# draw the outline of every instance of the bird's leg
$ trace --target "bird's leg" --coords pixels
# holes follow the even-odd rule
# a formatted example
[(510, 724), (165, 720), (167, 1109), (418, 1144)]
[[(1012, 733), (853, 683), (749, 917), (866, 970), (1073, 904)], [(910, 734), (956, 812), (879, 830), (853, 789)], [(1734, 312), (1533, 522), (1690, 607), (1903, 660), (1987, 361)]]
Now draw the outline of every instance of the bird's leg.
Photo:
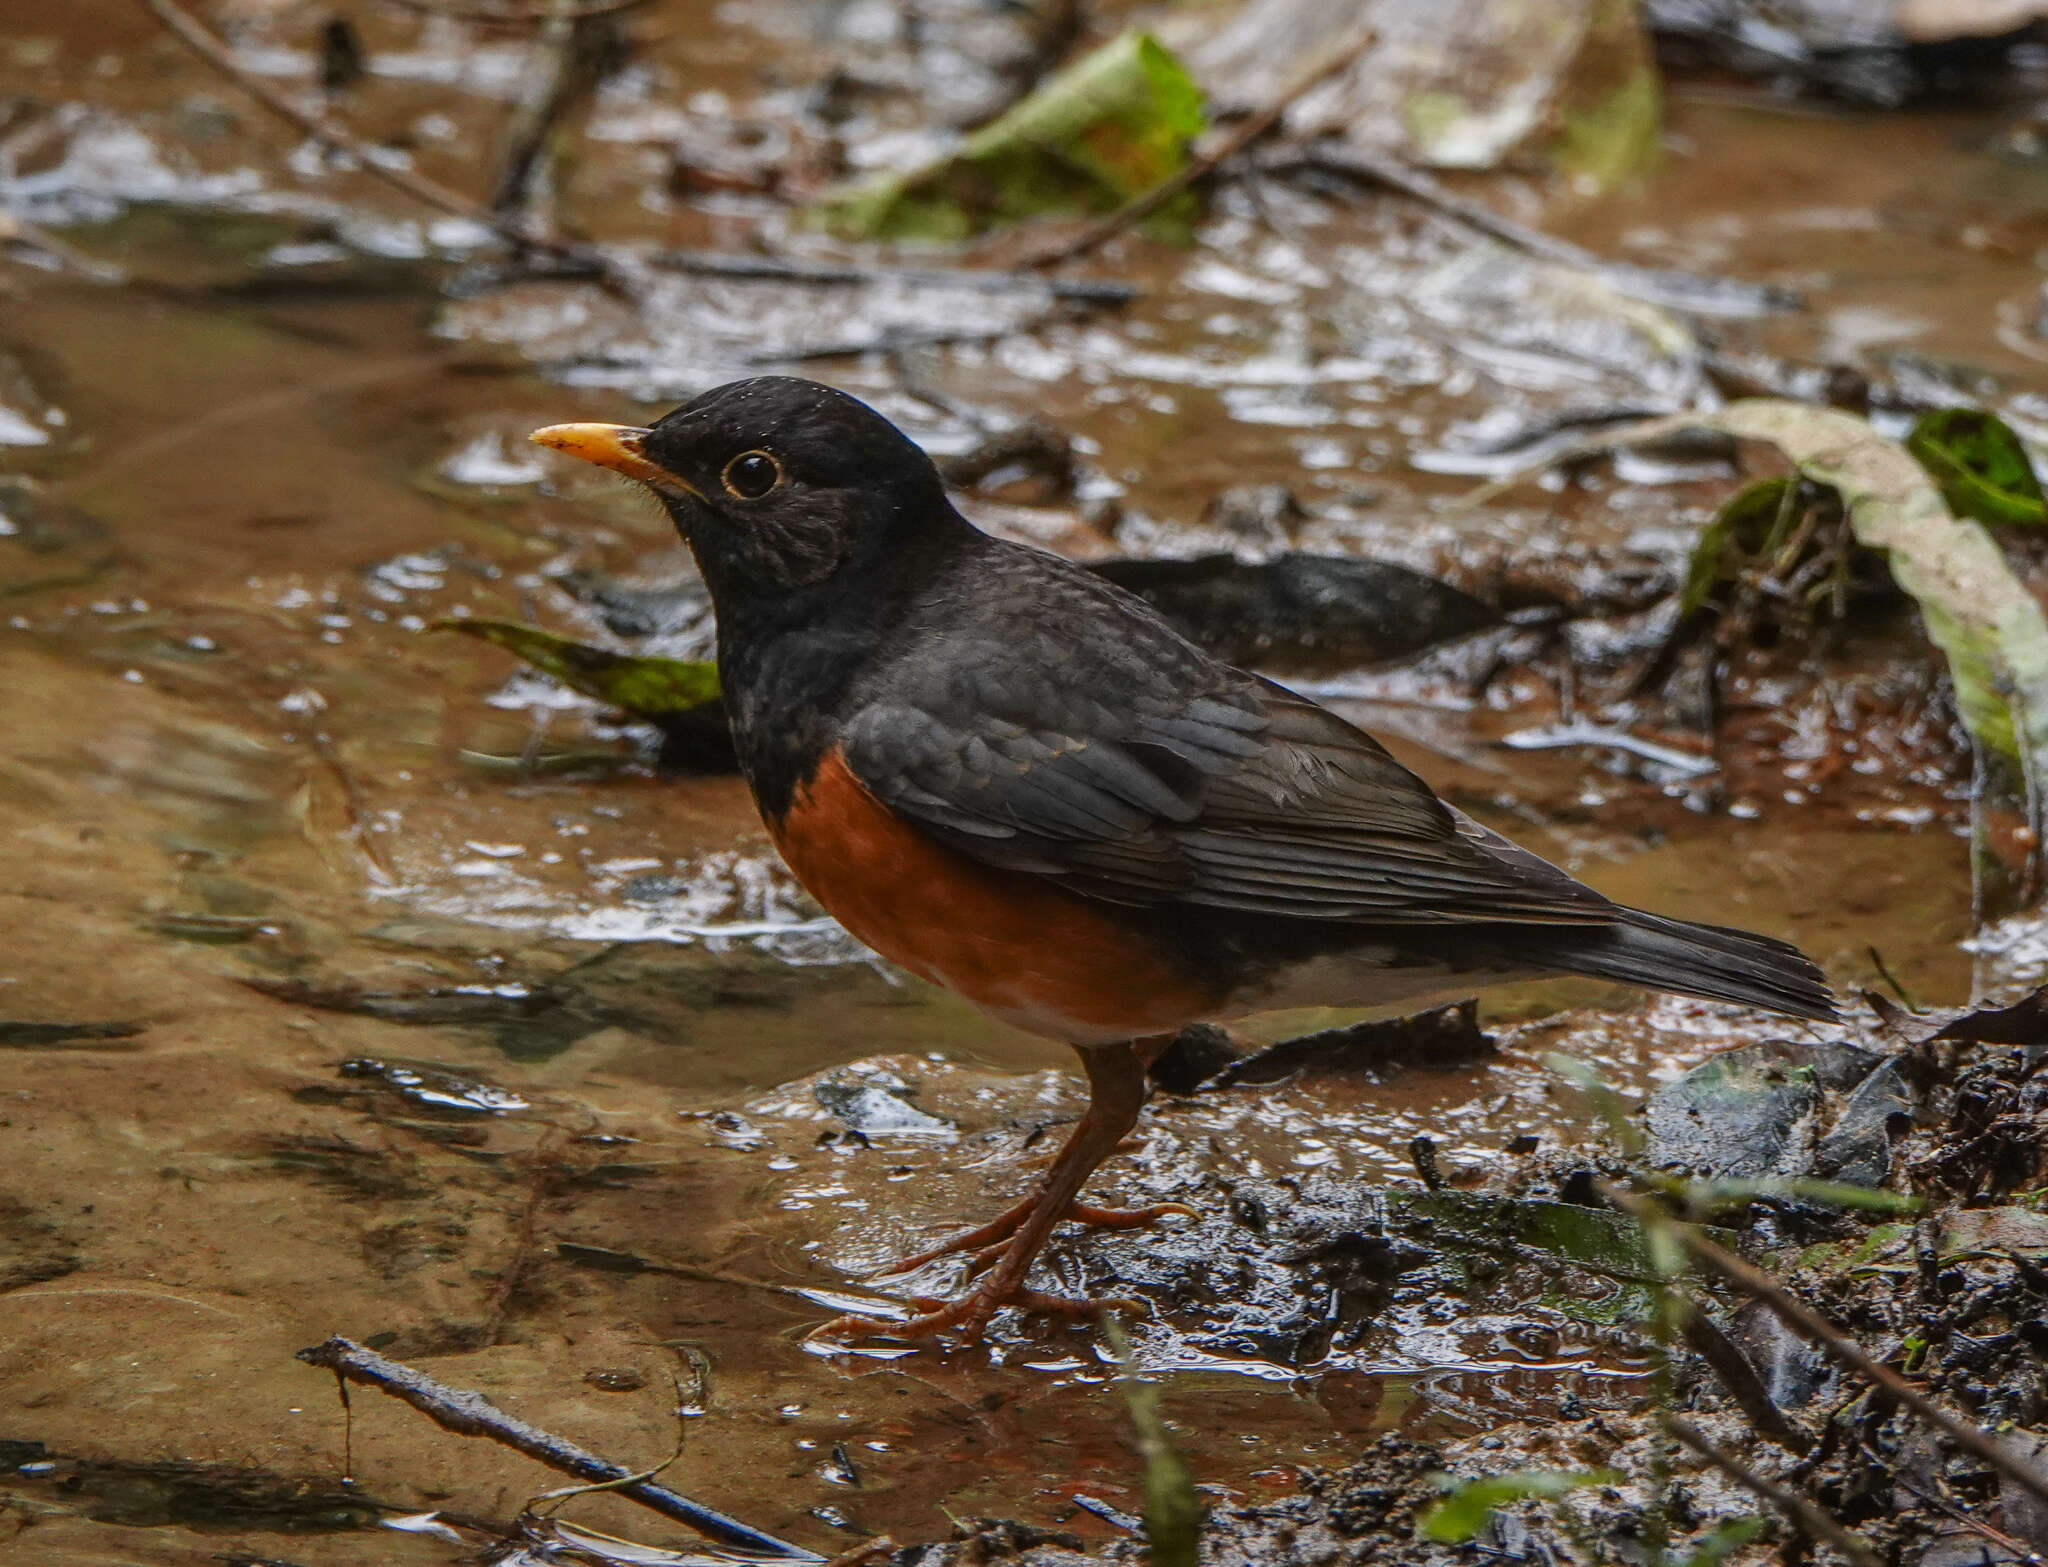
[[(902, 1274), (951, 1255), (968, 1254), (973, 1257), (976, 1273), (992, 1263), (1002, 1247), (1029, 1219), (1042, 1202), (1042, 1189), (1029, 1194), (987, 1224), (955, 1234), (927, 1250), (896, 1262), (888, 1271)], [(1076, 1201), (1070, 1203), (1060, 1219), (1087, 1227), (1114, 1230), (1141, 1227), (1171, 1215), (1196, 1217), (1198, 1212), (1187, 1204), (1169, 1201), (1135, 1208), (1101, 1207)], [(1143, 1072), (1173, 1036), (1153, 1036), (1124, 1047), (1108, 1047), (1109, 1052), (1129, 1048)], [(1085, 1115), (1056, 1159), (1083, 1133), (1087, 1119)], [(1111, 1152), (1123, 1151), (1129, 1139), (1121, 1138)], [(1082, 1051), (1084, 1063), (1096, 1052)]]
[[(1091, 1315), (1105, 1303), (1069, 1300), (1026, 1289), (1023, 1280), (1057, 1223), (1074, 1213), (1074, 1198), (1100, 1163), (1113, 1152), (1133, 1126), (1149, 1092), (1144, 1069), (1165, 1040), (1154, 1037), (1123, 1046), (1084, 1049), (1081, 1053), (1091, 1092), (1088, 1110), (1061, 1148), (1033, 1197), (973, 1236), (988, 1235), (978, 1245), (1007, 1240), (988, 1275), (964, 1297), (901, 1322), (851, 1315), (832, 1320), (813, 1332), (812, 1338), (829, 1339), (872, 1334), (908, 1340), (951, 1330), (968, 1339), (977, 1337), (1000, 1306), (1015, 1303), (1029, 1310)], [(949, 1244), (934, 1256), (978, 1244), (968, 1237), (955, 1237), (962, 1245)]]

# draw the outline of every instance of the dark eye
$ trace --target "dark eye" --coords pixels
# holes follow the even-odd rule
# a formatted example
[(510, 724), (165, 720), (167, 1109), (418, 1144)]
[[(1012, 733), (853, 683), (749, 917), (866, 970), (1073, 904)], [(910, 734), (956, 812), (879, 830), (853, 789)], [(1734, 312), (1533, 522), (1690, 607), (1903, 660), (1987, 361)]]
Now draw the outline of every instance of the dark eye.
[(734, 457), (725, 467), (722, 476), (723, 485), (735, 497), (743, 499), (757, 499), (771, 492), (783, 480), (783, 471), (778, 461), (767, 452), (755, 450)]

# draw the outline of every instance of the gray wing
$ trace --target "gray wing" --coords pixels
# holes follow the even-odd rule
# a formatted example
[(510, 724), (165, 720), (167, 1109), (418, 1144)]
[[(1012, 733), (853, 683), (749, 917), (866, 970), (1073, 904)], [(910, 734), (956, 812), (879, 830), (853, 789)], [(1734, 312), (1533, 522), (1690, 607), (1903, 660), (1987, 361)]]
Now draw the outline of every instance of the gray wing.
[(842, 728), (844, 758), (868, 791), (945, 843), (986, 863), (1055, 877), (1090, 895), (1130, 903), (1174, 903), (1319, 920), (1395, 923), (1498, 922), (1605, 924), (1622, 917), (1616, 906), (1533, 855), (1455, 812), (1369, 736), (1313, 703), (1206, 657), (1162, 627), (1133, 620), (1118, 645), (1036, 660), (1016, 640), (956, 635), (942, 657), (884, 683)]

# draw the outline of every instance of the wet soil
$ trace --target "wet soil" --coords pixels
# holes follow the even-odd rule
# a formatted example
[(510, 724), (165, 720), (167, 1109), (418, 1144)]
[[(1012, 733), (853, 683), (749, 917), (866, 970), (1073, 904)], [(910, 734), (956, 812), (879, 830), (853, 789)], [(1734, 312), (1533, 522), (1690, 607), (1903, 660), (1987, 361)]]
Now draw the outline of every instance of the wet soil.
[[(119, 1028), (0, 1037), (0, 1437), (44, 1444), (0, 1515), (0, 1548), (47, 1562), (447, 1562), (447, 1541), (359, 1528), (370, 1502), (504, 1519), (556, 1478), (358, 1392), (351, 1421), (294, 1349), (345, 1332), (632, 1466), (684, 1449), (671, 1484), (827, 1555), (884, 1529), (910, 1542), (979, 1514), (1116, 1539), (1073, 1493), (1135, 1510), (1141, 1469), (1105, 1348), (1093, 1332), (1006, 1319), (984, 1350), (822, 1358), (800, 1341), (868, 1273), (1007, 1200), (1080, 1100), (1060, 1053), (868, 961), (779, 869), (736, 779), (657, 774), (643, 734), (431, 622), (454, 613), (536, 620), (603, 640), (573, 572), (672, 582), (688, 570), (655, 514), (620, 488), (525, 455), (523, 431), (567, 418), (647, 418), (669, 398), (741, 371), (747, 332), (787, 350), (843, 340), (881, 305), (801, 301), (610, 361), (591, 352), (588, 285), (548, 282), (445, 299), (437, 287), (475, 237), (427, 229), (376, 185), (301, 152), (116, 5), (20, 3), (0, 44), (0, 95), (56, 139), (8, 164), (0, 194), (129, 276), (117, 285), (16, 265), (0, 275), (0, 348), (63, 420), (1, 455), (0, 582), (0, 1021)], [(1560, 285), (1395, 198), (1271, 181), (1228, 192), (1191, 252), (1132, 245), (1114, 258), (1147, 292), (1124, 310), (1052, 316), (1036, 301), (993, 341), (806, 364), (881, 405), (943, 453), (1028, 413), (1078, 437), (1079, 492), (970, 495), (990, 522), (1086, 554), (1199, 555), (1245, 542), (1200, 520), (1225, 489), (1283, 483), (1304, 503), (1291, 543), (1430, 569), (1492, 604), (1539, 598), (1577, 615), (1587, 645), (1630, 635), (1731, 474), (1600, 470), (1462, 512), (1485, 430), (1672, 392), (1696, 373), (1598, 309), (1526, 312)], [(1246, 1506), (1293, 1493), (1296, 1463), (1343, 1467), (1386, 1433), (1451, 1441), (1532, 1412), (1636, 1408), (1645, 1368), (1596, 1310), (1393, 1271), (1335, 1289), (1257, 1227), (1258, 1194), (1417, 1187), (1407, 1144), (1424, 1132), (1472, 1179), (1570, 1146), (1587, 1122), (1538, 1062), (1564, 1048), (1633, 1093), (1772, 1029), (1724, 1010), (1576, 986), (1490, 997), (1500, 1053), (1444, 1070), (1391, 1068), (1159, 1099), (1106, 1197), (1190, 1196), (1203, 1216), (1149, 1237), (1086, 1237), (1053, 1249), (1052, 1277), (1144, 1293), (1157, 1309), (1132, 1335), (1195, 1477)], [(1503, 749), (1496, 741), (1566, 717), (1554, 649), (1510, 644), (1483, 685), (1457, 659), (1308, 680), (1461, 804), (1628, 902), (1793, 938), (1851, 989), (1889, 974), (1923, 1002), (1960, 1003), (1971, 988), (1962, 755), (1909, 622), (1850, 631), (1819, 660), (1740, 669), (1711, 788), (1610, 751)], [(1811, 311), (1718, 327), (1730, 348), (1926, 375), (1965, 365), (2021, 423), (2048, 418), (2030, 312), (2048, 182), (1988, 151), (1989, 117), (1800, 115), (1677, 97), (1660, 172), (1606, 200), (1501, 182), (1494, 199), (1607, 255), (1801, 286)], [(678, 90), (754, 106), (771, 56), (795, 79), (808, 59), (765, 5), (710, 28), (708, 6), (653, 12), (641, 75), (603, 103), (568, 221), (610, 237), (721, 244), (762, 215), (761, 198), (672, 195), (657, 174)], [(459, 184), (483, 157), (517, 46), (391, 15), (361, 19), (385, 65), (344, 106), (368, 132), (410, 135), (424, 171)], [(596, 1497), (577, 1516), (646, 1539), (646, 1517)], [(716, 1274), (607, 1270), (565, 1243)], [(293, 12), (251, 37), (303, 52), (311, 26)], [(865, 1129), (844, 1110), (879, 1095), (916, 1111)], [(1248, 1031), (1275, 1040), (1347, 1018), (1293, 1013)], [(1236, 1246), (1261, 1260), (1233, 1279), (1199, 1266)], [(65, 103), (94, 103), (101, 142), (61, 120)], [(701, 623), (651, 644), (700, 651)]]

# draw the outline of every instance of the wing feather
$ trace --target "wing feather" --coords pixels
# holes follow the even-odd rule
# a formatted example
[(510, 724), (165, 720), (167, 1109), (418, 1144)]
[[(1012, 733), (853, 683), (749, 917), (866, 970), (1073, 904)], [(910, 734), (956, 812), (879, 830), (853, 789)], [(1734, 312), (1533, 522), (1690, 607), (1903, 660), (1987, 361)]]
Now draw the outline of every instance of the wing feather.
[(1084, 691), (1034, 692), (1038, 724), (1022, 721), (1006, 682), (983, 672), (952, 679), (943, 694), (871, 703), (844, 726), (847, 765), (874, 795), (952, 845), (985, 862), (1061, 877), (1091, 895), (1135, 903), (1172, 902), (1309, 919), (1410, 923), (1478, 922), (1609, 923), (1620, 917), (1614, 905), (1553, 867), (1455, 812), (1369, 736), (1318, 706), (1278, 687), (1216, 666), (1227, 678), (1203, 694), (1115, 707)]

